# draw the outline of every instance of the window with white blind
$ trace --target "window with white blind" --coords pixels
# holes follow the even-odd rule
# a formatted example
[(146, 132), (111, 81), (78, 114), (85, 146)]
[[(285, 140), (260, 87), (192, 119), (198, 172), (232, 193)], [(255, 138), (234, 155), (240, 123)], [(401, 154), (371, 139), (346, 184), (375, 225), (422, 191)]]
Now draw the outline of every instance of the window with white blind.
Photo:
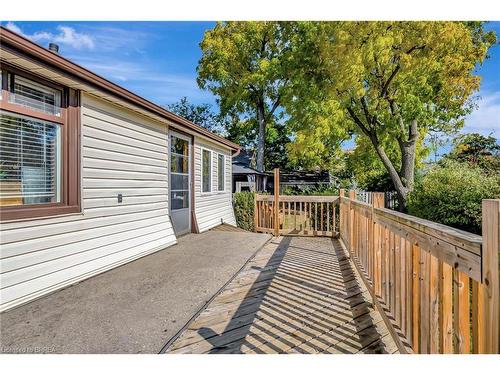
[(202, 192), (211, 192), (212, 188), (211, 189), (212, 159), (212, 153), (210, 150), (202, 149)]
[(0, 111), (0, 200), (3, 206), (35, 204), (60, 202), (60, 171), (61, 135), (60, 124), (40, 120), (3, 111)]
[(2, 94), (0, 98), (0, 215), (2, 221), (80, 212), (80, 158), (79, 125), (80, 121), (79, 102), (79, 93), (75, 90), (66, 88), (11, 67), (6, 64), (2, 66), (1, 78)]
[(218, 191), (224, 191), (225, 189), (225, 156), (222, 154), (218, 154), (217, 165), (218, 186)]

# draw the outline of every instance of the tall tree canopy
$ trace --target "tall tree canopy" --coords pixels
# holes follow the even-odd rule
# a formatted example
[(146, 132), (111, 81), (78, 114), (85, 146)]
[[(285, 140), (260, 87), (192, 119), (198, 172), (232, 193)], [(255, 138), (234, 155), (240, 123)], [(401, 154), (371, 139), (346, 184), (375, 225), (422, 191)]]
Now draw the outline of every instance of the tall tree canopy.
[(448, 155), (445, 155), (446, 158), (456, 160), (460, 162), (467, 162), (475, 166), (479, 166), (488, 174), (500, 174), (500, 145), (495, 137), (490, 135), (486, 136), (476, 133), (461, 134), (453, 140), (454, 148)]
[(309, 157), (319, 158), (331, 148), (337, 150), (341, 141), (356, 136), (367, 140), (387, 171), (398, 194), (402, 208), (407, 206), (408, 194), (413, 190), (415, 167), (418, 149), (428, 131), (450, 131), (462, 127), (464, 116), (473, 109), (471, 95), (479, 88), (480, 78), (474, 74), (475, 67), (485, 59), (488, 49), (495, 40), (494, 34), (484, 32), (481, 23), (440, 22), (301, 22), (286, 25), (291, 29), (289, 71), (290, 82), (283, 103), (290, 118), (288, 122), (297, 135), (290, 151), (300, 155), (310, 153)]
[(166, 109), (198, 125), (200, 125), (213, 132), (220, 134), (224, 131), (225, 125), (225, 121), (219, 114), (214, 112), (211, 105), (207, 103), (196, 105), (188, 101), (187, 97), (182, 97), (179, 101), (165, 106)]
[(202, 52), (202, 56), (197, 67), (199, 87), (211, 90), (217, 97), (220, 105), (221, 114), (236, 113), (248, 118), (242, 124), (255, 126), (257, 131), (257, 170), (264, 170), (264, 161), (266, 130), (268, 124), (276, 122), (282, 113), (279, 109), (281, 104), (282, 92), (288, 80), (284, 62), (287, 55), (287, 39), (284, 34), (287, 30), (280, 22), (218, 22), (214, 29), (206, 32), (200, 45)]

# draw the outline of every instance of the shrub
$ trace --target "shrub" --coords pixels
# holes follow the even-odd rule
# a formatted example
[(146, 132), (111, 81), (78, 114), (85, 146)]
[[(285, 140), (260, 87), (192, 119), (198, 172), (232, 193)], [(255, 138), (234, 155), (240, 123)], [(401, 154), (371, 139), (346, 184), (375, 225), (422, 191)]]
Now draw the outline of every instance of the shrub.
[(338, 188), (328, 184), (317, 184), (314, 186), (308, 186), (300, 189), (296, 187), (285, 187), (281, 193), (281, 195), (303, 195), (307, 196), (314, 195), (321, 196), (338, 195)]
[(250, 231), (254, 231), (254, 193), (250, 192), (238, 192), (233, 194), (233, 205), (237, 226), (243, 229)]
[(417, 184), (410, 197), (408, 209), (410, 214), (471, 232), (481, 234), (481, 199), (497, 198), (500, 196), (500, 179), (497, 175), (493, 176), (486, 175), (479, 167), (471, 166), (470, 164), (451, 161), (447, 161), (435, 166), (426, 173)]

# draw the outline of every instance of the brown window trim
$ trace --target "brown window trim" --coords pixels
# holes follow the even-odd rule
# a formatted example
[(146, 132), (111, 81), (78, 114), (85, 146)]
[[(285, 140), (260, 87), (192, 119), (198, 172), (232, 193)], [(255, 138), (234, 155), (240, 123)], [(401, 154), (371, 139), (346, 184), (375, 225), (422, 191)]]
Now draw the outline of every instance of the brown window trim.
[[(0, 206), (0, 222), (24, 219), (33, 219), (81, 212), (80, 185), (80, 92), (70, 88), (63, 87), (2, 63), (3, 84), (0, 102), (0, 109), (13, 113), (27, 116), (42, 120), (55, 122), (61, 125), (61, 158), (62, 162), (61, 169), (61, 202), (56, 203), (9, 206)], [(9, 102), (8, 84), (6, 80), (7, 72), (20, 75), (45, 85), (61, 90), (61, 116), (56, 116), (37, 111)]]

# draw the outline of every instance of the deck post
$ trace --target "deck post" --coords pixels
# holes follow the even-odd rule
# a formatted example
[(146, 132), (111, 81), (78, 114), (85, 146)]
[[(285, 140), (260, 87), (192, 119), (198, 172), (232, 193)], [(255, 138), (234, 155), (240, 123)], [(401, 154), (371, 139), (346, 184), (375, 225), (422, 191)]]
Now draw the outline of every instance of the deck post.
[(374, 258), (373, 261), (374, 268), (373, 269), (373, 283), (375, 295), (381, 296), (381, 259), (380, 236), (380, 231), (378, 226), (375, 222), (374, 217), (374, 208), (384, 208), (384, 193), (378, 192), (373, 192), (372, 195), (372, 206), (370, 224), (371, 234), (370, 239), (371, 253)]
[(355, 201), (356, 199), (356, 191), (354, 190), (350, 190), (349, 193), (348, 215), (348, 224), (349, 222), (348, 229), (349, 246), (348, 248), (351, 253), (354, 251), (354, 234), (355, 230), (354, 225), (355, 225), (354, 220), (354, 209), (351, 209), (351, 201)]
[(345, 189), (339, 189), (339, 226), (338, 230), (339, 234), (339, 238), (345, 243), (345, 241), (346, 241), (344, 237), (345, 233), (344, 234), (343, 229), (345, 225), (345, 221), (346, 219), (343, 214), (342, 203), (343, 205), (342, 200), (345, 196)]
[(254, 228), (254, 232), (257, 232), (258, 224), (259, 220), (258, 219), (258, 210), (257, 197), (257, 193), (258, 192), (254, 191)]
[(478, 336), (477, 341), (479, 354), (499, 354), (500, 328), (500, 308), (499, 263), (500, 211), (500, 199), (487, 199), (482, 201), (482, 278), (483, 282), (478, 287)]
[(279, 216), (279, 199), (280, 179), (280, 175), (279, 168), (274, 168), (274, 215), (275, 219), (274, 222), (274, 226), (275, 236), (279, 236), (280, 223)]

